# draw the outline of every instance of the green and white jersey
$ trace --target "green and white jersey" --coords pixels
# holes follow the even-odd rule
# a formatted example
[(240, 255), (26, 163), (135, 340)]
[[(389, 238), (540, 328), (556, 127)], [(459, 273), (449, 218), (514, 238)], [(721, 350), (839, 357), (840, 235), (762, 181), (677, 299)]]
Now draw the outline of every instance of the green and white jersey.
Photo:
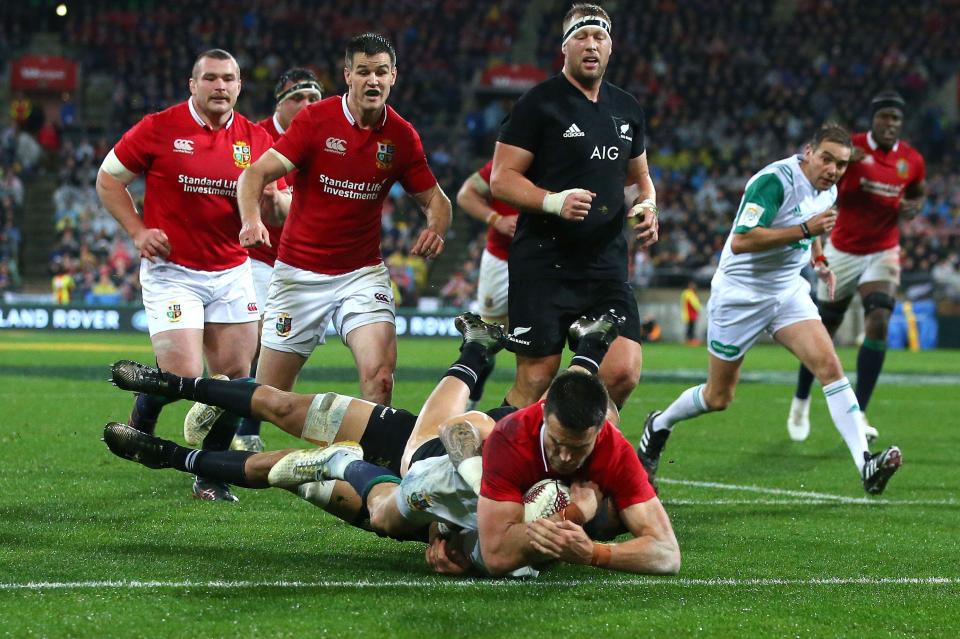
[(836, 185), (825, 191), (817, 191), (800, 169), (800, 156), (792, 156), (769, 165), (753, 176), (748, 182), (731, 231), (724, 246), (715, 278), (738, 285), (746, 286), (770, 293), (776, 293), (794, 285), (801, 270), (809, 261), (811, 240), (805, 239), (769, 250), (735, 255), (730, 248), (734, 234), (744, 234), (757, 227), (776, 229), (795, 226), (828, 209), (834, 204), (838, 193)]

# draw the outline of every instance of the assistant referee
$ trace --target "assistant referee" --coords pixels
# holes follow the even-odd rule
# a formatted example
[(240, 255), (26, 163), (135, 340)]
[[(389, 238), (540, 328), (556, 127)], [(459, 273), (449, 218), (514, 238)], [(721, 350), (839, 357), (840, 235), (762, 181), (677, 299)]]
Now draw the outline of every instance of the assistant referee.
[(643, 248), (657, 241), (656, 195), (646, 159), (643, 110), (631, 95), (602, 80), (612, 49), (611, 20), (602, 6), (577, 2), (563, 18), (563, 72), (534, 87), (519, 100), (503, 124), (496, 147), (491, 184), (494, 197), (514, 205), (521, 210), (509, 258), (509, 317), (511, 349), (517, 354), (516, 381), (507, 396), (507, 403), (521, 408), (538, 400), (557, 372), (569, 327), (582, 315), (599, 315), (611, 309), (627, 318), (599, 370), (613, 400), (621, 407), (638, 382), (642, 362), (639, 315), (627, 272), (627, 243), (623, 230), (627, 217), (636, 217), (635, 237)]

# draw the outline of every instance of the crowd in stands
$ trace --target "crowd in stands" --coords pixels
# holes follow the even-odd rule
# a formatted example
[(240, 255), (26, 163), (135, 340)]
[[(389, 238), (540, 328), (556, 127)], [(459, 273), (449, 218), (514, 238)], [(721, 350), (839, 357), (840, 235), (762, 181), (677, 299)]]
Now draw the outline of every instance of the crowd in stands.
[[(885, 87), (899, 90), (911, 105), (905, 136), (927, 156), (929, 196), (922, 215), (904, 227), (904, 283), (923, 282), (960, 292), (960, 129), (926, 98), (956, 72), (960, 58), (960, 5), (932, 0), (883, 4), (868, 0), (799, 0), (795, 2), (716, 3), (711, 0), (651, 0), (614, 9), (614, 52), (606, 78), (636, 96), (647, 114), (649, 161), (658, 190), (662, 239), (651, 250), (634, 255), (630, 275), (638, 286), (683, 286), (691, 278), (705, 285), (711, 277), (746, 179), (764, 164), (798, 150), (816, 124), (830, 117), (860, 131), (868, 126), (868, 97)], [(471, 82), (480, 70), (509, 58), (526, 4), (517, 0), (474, 2), (467, 0), (412, 1), (338, 0), (322, 3), (297, 0), (248, 6), (223, 0), (176, 0), (123, 4), (100, 0), (73, 6), (67, 19), (49, 26), (78, 54), (86, 75), (110, 75), (110, 126), (103, 140), (64, 143), (61, 155), (65, 179), (56, 199), (58, 230), (70, 236), (53, 253), (50, 265), (84, 263), (76, 292), (93, 290), (103, 270), (124, 300), (136, 294), (136, 270), (111, 257), (119, 245), (115, 228), (91, 195), (89, 178), (104, 147), (145, 114), (185, 98), (184, 77), (197, 50), (217, 46), (233, 51), (240, 63), (245, 84), (238, 109), (254, 118), (272, 112), (274, 79), (289, 65), (309, 65), (317, 71), (329, 94), (343, 92), (341, 52), (345, 35), (369, 29), (385, 33), (397, 45), (399, 78), (390, 103), (420, 130), (432, 167), (448, 195), (484, 161), (509, 100), (494, 100), (481, 107), (469, 102)], [(392, 193), (384, 208), (383, 252), (403, 304), (414, 304), (423, 293), (429, 266), (408, 251), (424, 219), (399, 191)], [(445, 257), (459, 265), (448, 285), (430, 293), (461, 307), (473, 297), (484, 228), (470, 223), (475, 238), (466, 255)], [(539, 66), (553, 74), (561, 64), (559, 24), (568, 3), (556, 3), (542, 20), (537, 52)], [(0, 58), (24, 37), (14, 18), (0, 30)]]

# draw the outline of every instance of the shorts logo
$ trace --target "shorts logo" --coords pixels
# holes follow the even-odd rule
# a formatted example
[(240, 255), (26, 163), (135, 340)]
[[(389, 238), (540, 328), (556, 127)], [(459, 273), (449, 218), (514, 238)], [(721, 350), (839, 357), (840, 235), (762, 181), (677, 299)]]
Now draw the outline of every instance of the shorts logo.
[(345, 155), (346, 151), (346, 142), (345, 140), (333, 137), (328, 137), (325, 142), (325, 151), (341, 155)]
[(897, 160), (896, 165), (897, 175), (901, 178), (907, 178), (909, 175), (909, 164), (906, 159), (901, 158)]
[(179, 322), (182, 316), (181, 305), (175, 302), (171, 302), (167, 307), (166, 316), (170, 322)]
[(249, 302), (247, 306), (247, 311), (252, 313), (254, 312), (258, 312), (258, 307), (256, 302)]
[(249, 167), (251, 163), (251, 147), (246, 141), (238, 140), (232, 144), (233, 152), (233, 159), (236, 167), (245, 169)]
[(413, 493), (406, 498), (408, 506), (413, 510), (422, 511), (426, 511), (431, 506), (433, 501), (429, 495), (420, 491), (418, 491)]
[(737, 346), (724, 344), (716, 340), (711, 340), (710, 347), (719, 354), (729, 357), (734, 357), (739, 354), (741, 349)]
[(278, 313), (275, 327), (277, 336), (282, 337), (287, 337), (290, 333), (292, 329), (292, 317), (286, 313)]
[(374, 298), (378, 301), (384, 304), (390, 304), (390, 299), (385, 293), (379, 292), (374, 294)]
[(194, 151), (193, 146), (195, 141), (188, 139), (175, 139), (173, 143), (173, 148), (174, 152), (189, 154), (193, 154)]
[(524, 335), (532, 330), (532, 327), (515, 327), (513, 331), (507, 336), (508, 341), (519, 344), (527, 346), (531, 344), (531, 340), (525, 340), (519, 339), (519, 336)]
[(376, 164), (379, 169), (386, 170), (391, 168), (396, 150), (396, 146), (389, 140), (385, 140), (377, 143)]

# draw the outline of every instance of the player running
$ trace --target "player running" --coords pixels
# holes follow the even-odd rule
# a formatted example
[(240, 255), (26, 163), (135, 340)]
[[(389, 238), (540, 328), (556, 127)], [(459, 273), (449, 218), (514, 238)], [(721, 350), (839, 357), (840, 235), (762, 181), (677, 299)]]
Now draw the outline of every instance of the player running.
[[(921, 210), (925, 193), (925, 164), (922, 155), (900, 137), (905, 111), (905, 102), (897, 92), (884, 91), (871, 100), (872, 127), (870, 131), (852, 136), (854, 147), (850, 166), (844, 179), (839, 184), (837, 223), (824, 250), (824, 264), (829, 264), (837, 278), (835, 299), (829, 299), (827, 290), (821, 283), (817, 286), (816, 301), (823, 322), (832, 337), (841, 324), (854, 292), (860, 295), (864, 312), (865, 337), (858, 351), (856, 394), (864, 419), (868, 439), (878, 438), (877, 430), (867, 423), (864, 415), (881, 371), (885, 356), (889, 320), (895, 305), (894, 296), (900, 282), (899, 220), (912, 218)], [(804, 441), (809, 434), (809, 397), (814, 375), (802, 364), (787, 423), (789, 435), (794, 441)]]
[(655, 473), (665, 444), (675, 424), (708, 412), (725, 410), (732, 401), (745, 355), (764, 331), (770, 334), (810, 369), (822, 383), (831, 417), (851, 453), (867, 494), (880, 494), (901, 464), (901, 451), (894, 445), (879, 453), (869, 454), (859, 404), (809, 293), (809, 284), (799, 273), (811, 261), (831, 300), (836, 278), (824, 261), (819, 236), (830, 232), (836, 221), (837, 182), (843, 176), (851, 157), (852, 144), (848, 133), (839, 125), (827, 123), (818, 130), (802, 154), (769, 164), (748, 181), (733, 227), (724, 246), (708, 304), (708, 382), (685, 390), (664, 412), (653, 411), (647, 417), (638, 453), (651, 478)]

